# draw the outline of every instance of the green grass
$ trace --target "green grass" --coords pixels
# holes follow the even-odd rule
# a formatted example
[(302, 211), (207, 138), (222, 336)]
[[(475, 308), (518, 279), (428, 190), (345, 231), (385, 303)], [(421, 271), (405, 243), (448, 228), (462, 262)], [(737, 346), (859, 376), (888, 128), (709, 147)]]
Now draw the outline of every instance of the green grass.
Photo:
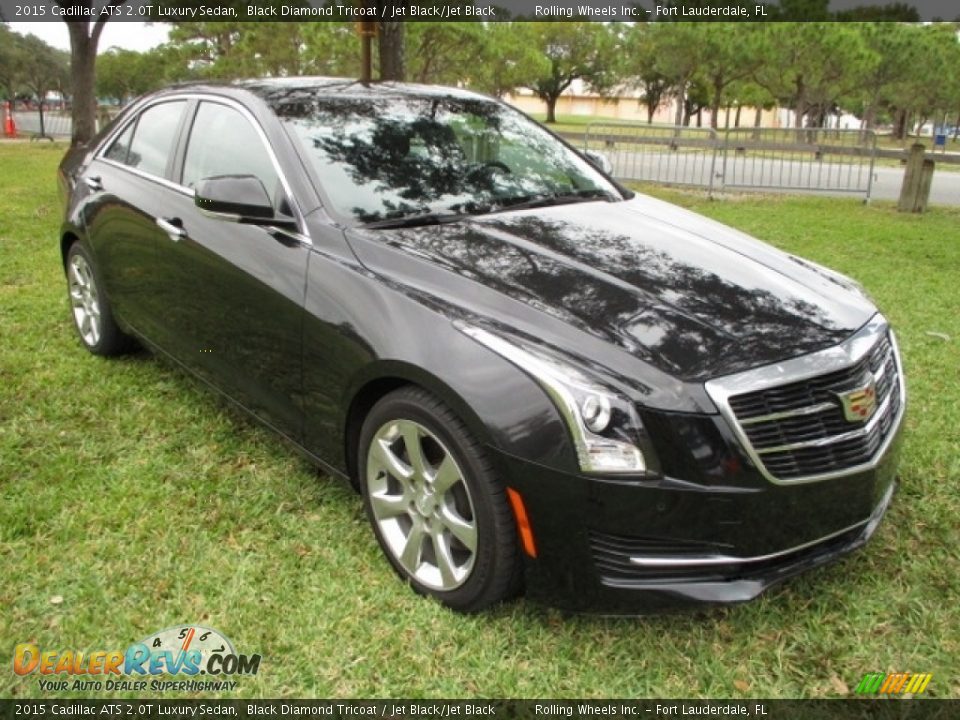
[(745, 606), (695, 614), (619, 619), (565, 616), (521, 600), (479, 616), (461, 617), (414, 595), (396, 579), (375, 544), (356, 496), (342, 484), (319, 475), (282, 443), (235, 412), (181, 372), (146, 354), (110, 361), (87, 355), (70, 327), (56, 240), (60, 215), (53, 177), (63, 146), (0, 144), (0, 452), (0, 656), (0, 696), (41, 696), (36, 675), (20, 679), (9, 670), (14, 644), (33, 640), (48, 648), (121, 649), (161, 628), (194, 621), (220, 629), (244, 652), (264, 655), (259, 676), (240, 679), (239, 696), (736, 697), (836, 696), (870, 671), (933, 672), (928, 695), (960, 697), (960, 569), (958, 565), (960, 368), (960, 211), (936, 209), (921, 217), (899, 215), (889, 206), (847, 200), (751, 196), (711, 202), (696, 193), (654, 192), (854, 276), (867, 286), (900, 332), (911, 397), (899, 495), (873, 542), (862, 552), (835, 565), (805, 575)]

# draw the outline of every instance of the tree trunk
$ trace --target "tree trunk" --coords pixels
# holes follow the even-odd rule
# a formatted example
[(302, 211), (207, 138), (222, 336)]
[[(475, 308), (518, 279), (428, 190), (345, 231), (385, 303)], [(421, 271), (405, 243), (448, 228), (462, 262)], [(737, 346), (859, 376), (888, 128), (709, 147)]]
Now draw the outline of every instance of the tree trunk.
[(380, 24), (379, 47), (380, 80), (404, 82), (405, 78), (405, 46), (404, 25), (400, 22), (384, 22)]
[(653, 103), (648, 102), (646, 108), (647, 106), (647, 123), (652, 124), (654, 114), (655, 110)]
[(97, 39), (88, 34), (89, 22), (67, 22), (71, 44), (71, 64), (70, 69), (72, 102), (72, 131), (71, 146), (87, 144), (96, 134), (96, 114), (97, 104), (95, 92), (95, 66)]
[(556, 123), (556, 105), (560, 96), (552, 94), (546, 97), (545, 100), (547, 107), (546, 123), (551, 124)]
[[(711, 128), (715, 130), (718, 129), (719, 112), (721, 104), (721, 100), (722, 88), (719, 82), (715, 81), (713, 85), (713, 97), (710, 109), (711, 115), (710, 124)], [(727, 126), (729, 126), (729, 105), (727, 108)], [(698, 127), (699, 125), (699, 113), (698, 115)]]
[(44, 111), (44, 98), (42, 95), (39, 100), (38, 111), (39, 109), (39, 123), (40, 129), (39, 138), (46, 138), (45, 130)]
[(734, 124), (735, 128), (740, 128), (742, 106), (738, 104), (736, 108), (735, 119)]
[(923, 127), (926, 123), (928, 118), (924, 115), (925, 116), (918, 116), (918, 120), (912, 125), (913, 132), (911, 133), (919, 138), (922, 137), (922, 131)]
[(864, 143), (872, 130), (874, 125), (876, 112), (875, 105), (872, 103), (866, 107), (861, 123), (859, 137), (859, 142)]
[(674, 125), (679, 126), (683, 124), (683, 118), (685, 106), (685, 84), (682, 84), (678, 90), (676, 98), (676, 104), (677, 102)]
[(762, 107), (758, 105), (755, 109), (754, 127), (753, 140), (759, 140), (760, 136), (760, 130), (762, 122), (762, 115), (763, 111)]
[(895, 120), (894, 135), (896, 139), (903, 140), (905, 139), (907, 114), (905, 109), (898, 109), (895, 115)]
[(794, 110), (795, 115), (794, 118), (794, 129), (802, 129), (805, 110), (804, 102), (802, 99), (798, 99), (795, 105)]

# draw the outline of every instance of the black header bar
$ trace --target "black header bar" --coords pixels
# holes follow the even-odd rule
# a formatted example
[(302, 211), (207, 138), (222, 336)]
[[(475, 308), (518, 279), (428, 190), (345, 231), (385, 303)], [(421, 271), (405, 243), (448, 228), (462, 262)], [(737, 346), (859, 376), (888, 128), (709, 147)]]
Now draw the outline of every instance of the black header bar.
[(158, 21), (237, 21), (347, 22), (364, 20), (383, 22), (474, 21), (677, 21), (910, 21), (960, 20), (960, 8), (954, 0), (735, 0), (127, 0), (115, 8), (106, 0), (0, 0), (0, 22), (57, 22), (65, 20)]

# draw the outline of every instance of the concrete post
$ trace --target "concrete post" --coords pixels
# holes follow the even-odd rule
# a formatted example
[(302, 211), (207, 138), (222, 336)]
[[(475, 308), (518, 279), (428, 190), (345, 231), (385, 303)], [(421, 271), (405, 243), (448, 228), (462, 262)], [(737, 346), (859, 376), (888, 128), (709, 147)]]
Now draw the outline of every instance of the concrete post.
[(911, 146), (909, 154), (898, 204), (898, 211), (920, 213), (924, 212), (928, 201), (934, 168), (933, 160), (925, 159), (925, 145), (917, 143)]

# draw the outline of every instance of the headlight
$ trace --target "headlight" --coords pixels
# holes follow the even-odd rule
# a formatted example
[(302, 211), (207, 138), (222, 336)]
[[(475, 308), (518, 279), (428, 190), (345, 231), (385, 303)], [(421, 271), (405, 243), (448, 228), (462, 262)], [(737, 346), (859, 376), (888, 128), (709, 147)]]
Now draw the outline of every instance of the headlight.
[(479, 328), (457, 321), (455, 326), (470, 337), (497, 353), (529, 374), (541, 385), (555, 403), (569, 429), (576, 448), (579, 464), (582, 471), (594, 473), (643, 473), (647, 468), (645, 456), (632, 437), (642, 428), (641, 422), (632, 404), (628, 400), (593, 382), (578, 370), (536, 348), (518, 344)]

